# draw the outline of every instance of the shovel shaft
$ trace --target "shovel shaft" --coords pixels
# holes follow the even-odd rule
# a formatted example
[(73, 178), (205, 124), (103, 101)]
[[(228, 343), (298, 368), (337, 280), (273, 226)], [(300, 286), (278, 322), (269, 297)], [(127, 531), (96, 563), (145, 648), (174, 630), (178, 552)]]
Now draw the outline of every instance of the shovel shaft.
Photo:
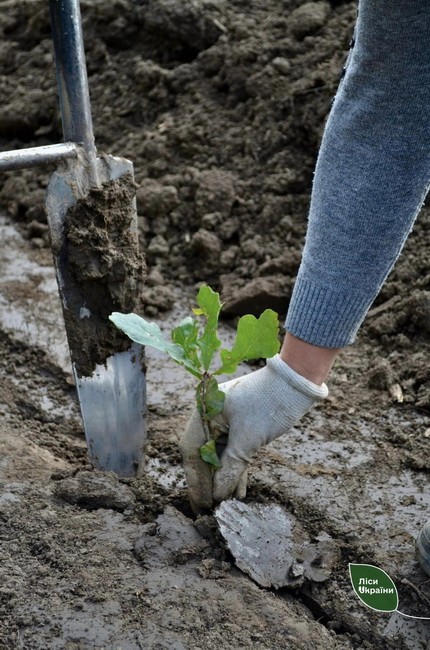
[(50, 11), (57, 77), (63, 128), (63, 137), (66, 142), (82, 143), (89, 164), (94, 176), (96, 168), (96, 155), (85, 57), (79, 0), (49, 0)]

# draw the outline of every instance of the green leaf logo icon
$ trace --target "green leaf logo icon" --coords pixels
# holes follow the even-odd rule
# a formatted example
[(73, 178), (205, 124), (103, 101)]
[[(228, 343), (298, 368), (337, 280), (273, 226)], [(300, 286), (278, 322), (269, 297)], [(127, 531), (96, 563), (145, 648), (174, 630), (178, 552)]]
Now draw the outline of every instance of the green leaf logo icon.
[(384, 612), (392, 612), (397, 610), (399, 600), (396, 586), (390, 577), (386, 572), (375, 566), (366, 564), (353, 564), (349, 563), (349, 569), (350, 577), (354, 591), (359, 598), (365, 605), (374, 610)]

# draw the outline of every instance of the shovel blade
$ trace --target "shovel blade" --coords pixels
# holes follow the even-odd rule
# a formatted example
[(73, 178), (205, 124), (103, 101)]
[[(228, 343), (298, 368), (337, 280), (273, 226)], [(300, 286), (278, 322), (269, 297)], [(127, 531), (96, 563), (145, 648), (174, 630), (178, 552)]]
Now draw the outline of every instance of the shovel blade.
[[(114, 472), (122, 476), (138, 476), (143, 469), (146, 434), (146, 402), (144, 348), (122, 337), (108, 320), (110, 311), (132, 311), (137, 304), (143, 265), (139, 262), (136, 207), (129, 190), (121, 190), (115, 200), (116, 182), (133, 184), (133, 164), (125, 159), (106, 156), (97, 160), (97, 171), (100, 187), (94, 189), (85, 164), (79, 160), (68, 163), (68, 167), (53, 174), (47, 189), (46, 208), (58, 285), (73, 368), (84, 426), (90, 460), (97, 469)], [(110, 188), (108, 197), (103, 195), (105, 188)], [(91, 202), (86, 206), (87, 197), (91, 195)]]
[(142, 346), (135, 344), (128, 351), (118, 353), (108, 358), (105, 365), (97, 365), (92, 377), (76, 377), (77, 389), (86, 435), (90, 460), (95, 467), (106, 471), (110, 470), (121, 476), (135, 476), (142, 472), (143, 467), (146, 432), (146, 392)]

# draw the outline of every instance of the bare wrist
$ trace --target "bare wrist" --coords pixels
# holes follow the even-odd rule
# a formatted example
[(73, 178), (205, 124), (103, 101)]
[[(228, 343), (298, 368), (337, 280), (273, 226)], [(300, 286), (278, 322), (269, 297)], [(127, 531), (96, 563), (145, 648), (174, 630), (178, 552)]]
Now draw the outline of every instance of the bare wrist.
[(281, 357), (293, 370), (307, 379), (317, 385), (322, 385), (326, 380), (340, 349), (322, 348), (298, 339), (291, 334), (287, 332), (280, 352)]

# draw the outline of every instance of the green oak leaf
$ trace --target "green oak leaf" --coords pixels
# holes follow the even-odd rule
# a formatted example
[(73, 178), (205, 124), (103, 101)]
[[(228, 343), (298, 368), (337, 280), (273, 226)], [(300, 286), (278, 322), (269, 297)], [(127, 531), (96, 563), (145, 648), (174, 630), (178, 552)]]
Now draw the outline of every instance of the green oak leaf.
[(360, 600), (371, 609), (383, 612), (392, 612), (398, 609), (398, 594), (396, 586), (388, 574), (381, 569), (373, 565), (363, 564), (355, 564), (349, 563), (349, 569), (350, 577), (354, 591)]
[(180, 346), (183, 350), (185, 355), (192, 363), (197, 368), (201, 368), (201, 363), (198, 356), (198, 350), (197, 341), (199, 334), (199, 326), (196, 320), (191, 317), (186, 317), (172, 332), (172, 339), (174, 343)]
[(209, 368), (215, 353), (219, 348), (221, 343), (217, 336), (218, 320), (222, 305), (218, 293), (213, 291), (208, 285), (203, 284), (200, 288), (197, 297), (197, 301), (199, 308), (193, 310), (196, 315), (203, 315), (206, 319), (206, 324), (202, 335), (198, 340), (197, 344), (201, 352), (201, 358), (204, 369), (207, 371)]
[(207, 382), (206, 387), (205, 400), (203, 409), (203, 399), (204, 381), (202, 381), (197, 385), (196, 394), (197, 405), (202, 419), (208, 421), (223, 410), (225, 398), (225, 393), (219, 389), (218, 384), (215, 378), (211, 377)]
[(221, 468), (221, 464), (216, 452), (216, 443), (214, 439), (212, 439), (204, 445), (199, 448), (201, 459), (210, 464), (217, 469)]
[(263, 358), (269, 358), (275, 355), (279, 350), (280, 344), (278, 336), (279, 324), (277, 315), (272, 309), (267, 309), (262, 313), (258, 319), (252, 315), (246, 315), (241, 317), (238, 323), (236, 338), (235, 342), (231, 350), (224, 349), (220, 352), (222, 365), (214, 374), (233, 373), (241, 361)]
[(132, 340), (143, 345), (149, 345), (163, 352), (166, 352), (175, 361), (181, 365), (185, 366), (191, 373), (200, 378), (201, 374), (198, 368), (194, 366), (191, 360), (187, 358), (182, 347), (176, 344), (165, 340), (158, 325), (154, 323), (149, 323), (145, 319), (134, 313), (124, 314), (117, 312), (113, 312), (109, 317), (116, 327), (121, 330)]
[(200, 380), (196, 390), (197, 406), (204, 422), (204, 426), (210, 440), (200, 448), (201, 458), (216, 468), (221, 467), (216, 451), (215, 435), (210, 430), (209, 421), (223, 410), (225, 395), (219, 388), (215, 375), (234, 372), (241, 361), (272, 356), (279, 350), (277, 315), (271, 310), (266, 310), (258, 319), (250, 315), (242, 317), (239, 321), (236, 339), (232, 349), (221, 349), (221, 368), (215, 373), (210, 371), (212, 360), (222, 344), (217, 335), (219, 314), (222, 306), (219, 295), (204, 283), (198, 291), (197, 306), (193, 311), (196, 316), (202, 317), (206, 320), (201, 336), (199, 321), (192, 317), (185, 318), (171, 333), (171, 341), (165, 339), (157, 323), (151, 323), (136, 314), (123, 314), (115, 311), (108, 318), (131, 339), (142, 345), (149, 345), (169, 355), (174, 361), (183, 366), (191, 373)]

